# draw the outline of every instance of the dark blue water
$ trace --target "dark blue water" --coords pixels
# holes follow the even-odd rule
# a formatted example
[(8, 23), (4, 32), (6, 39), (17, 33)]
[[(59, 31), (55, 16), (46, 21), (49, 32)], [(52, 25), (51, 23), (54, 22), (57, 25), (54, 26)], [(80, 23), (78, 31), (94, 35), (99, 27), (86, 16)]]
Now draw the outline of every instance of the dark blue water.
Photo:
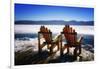
[[(84, 44), (89, 44), (93, 46), (94, 46), (94, 36), (92, 35), (83, 35), (83, 36), (82, 44), (86, 45)], [(15, 39), (23, 40), (27, 39), (26, 40), (29, 38), (35, 38), (39, 36), (36, 34), (15, 34)], [(78, 36), (80, 36), (79, 34)]]
[(85, 44), (89, 44), (93, 46), (94, 48), (94, 36), (92, 35), (85, 35), (84, 34), (82, 43)]
[(24, 38), (34, 38), (39, 36), (36, 34), (15, 34), (15, 39), (20, 39), (20, 40)]

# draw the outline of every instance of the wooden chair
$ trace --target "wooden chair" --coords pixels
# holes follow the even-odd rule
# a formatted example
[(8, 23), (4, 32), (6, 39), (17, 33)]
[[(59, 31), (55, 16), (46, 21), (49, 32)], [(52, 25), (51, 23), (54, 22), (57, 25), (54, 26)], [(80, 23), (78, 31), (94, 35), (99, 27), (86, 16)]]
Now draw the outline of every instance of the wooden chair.
[[(53, 53), (53, 50), (57, 44), (59, 50), (59, 38), (58, 40), (59, 37), (56, 38), (58, 39), (54, 40), (52, 40), (52, 32), (47, 28), (43, 26), (42, 27), (41, 25), (40, 30), (38, 33), (38, 41), (39, 43), (38, 44), (39, 48), (38, 46), (39, 50), (39, 54), (41, 52), (43, 47), (46, 45), (47, 45), (47, 48), (50, 49), (50, 53)], [(45, 39), (45, 41), (41, 46), (40, 41), (40, 34), (42, 34), (44, 39)]]
[[(61, 32), (61, 35), (64, 35), (66, 41), (66, 45), (65, 43), (63, 48), (62, 46), (62, 42), (61, 45), (61, 52), (60, 50), (61, 57), (63, 55), (63, 51), (67, 48), (67, 53), (69, 53), (69, 48), (71, 47), (75, 47), (74, 51), (74, 55), (77, 56), (81, 54), (81, 46), (82, 36), (81, 38), (78, 42), (77, 39), (77, 32), (73, 29), (71, 29), (73, 28), (68, 25), (67, 25), (63, 28), (63, 32)], [(79, 53), (76, 52), (80, 51), (79, 52)], [(62, 41), (62, 38), (61, 39)]]

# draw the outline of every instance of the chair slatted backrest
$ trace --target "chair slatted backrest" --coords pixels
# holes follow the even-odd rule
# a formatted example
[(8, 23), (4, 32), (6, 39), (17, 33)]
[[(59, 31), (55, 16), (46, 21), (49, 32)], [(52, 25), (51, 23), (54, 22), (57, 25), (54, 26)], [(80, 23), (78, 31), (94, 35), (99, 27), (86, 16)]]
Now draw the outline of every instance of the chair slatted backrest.
[(66, 25), (63, 29), (63, 33), (65, 37), (65, 39), (66, 39), (68, 44), (75, 44), (75, 43), (77, 40), (77, 34), (74, 29), (71, 29), (73, 28), (68, 25)]
[(52, 39), (51, 35), (52, 35), (51, 31), (47, 28), (43, 26), (41, 26), (40, 31), (42, 33), (43, 37), (47, 43), (51, 43)]

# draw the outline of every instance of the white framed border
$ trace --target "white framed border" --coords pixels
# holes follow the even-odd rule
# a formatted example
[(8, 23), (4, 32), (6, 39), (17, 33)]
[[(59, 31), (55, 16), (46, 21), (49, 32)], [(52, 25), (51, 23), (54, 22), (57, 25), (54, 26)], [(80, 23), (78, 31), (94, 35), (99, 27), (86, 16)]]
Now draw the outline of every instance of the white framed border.
[(12, 69), (16, 69), (16, 68), (20, 69), (18, 68), (23, 69), (34, 69), (32, 68), (38, 69), (45, 68), (43, 69), (51, 68), (49, 69), (53, 68), (57, 68), (56, 67), (59, 69), (68, 67), (66, 68), (69, 68), (73, 66), (73, 69), (75, 67), (80, 68), (80, 66), (84, 66), (84, 65), (88, 67), (89, 67), (89, 64), (93, 64), (97, 62), (93, 61), (85, 62), (81, 62), (67, 63), (63, 63), (49, 64), (43, 64), (29, 65), (21, 65), (15, 66), (14, 63), (14, 5), (15, 3), (22, 4), (32, 4), (43, 5), (58, 6), (67, 6), (72, 7), (70, 6), (75, 7), (82, 7), (91, 8), (95, 8), (95, 6), (91, 1), (91, 3), (87, 1), (83, 1), (77, 0), (79, 1), (73, 1), (75, 0), (67, 2), (67, 0), (66, 1), (64, 0), (58, 0), (60, 1), (56, 0), (13, 0), (15, 1), (12, 0), (11, 3), (11, 15), (10, 22), (11, 20), (11, 25), (10, 30), (11, 28), (11, 35), (10, 33), (11, 39), (11, 45), (10, 49), (11, 47), (10, 51), (11, 55), (10, 59), (11, 63), (10, 61), (10, 68)]

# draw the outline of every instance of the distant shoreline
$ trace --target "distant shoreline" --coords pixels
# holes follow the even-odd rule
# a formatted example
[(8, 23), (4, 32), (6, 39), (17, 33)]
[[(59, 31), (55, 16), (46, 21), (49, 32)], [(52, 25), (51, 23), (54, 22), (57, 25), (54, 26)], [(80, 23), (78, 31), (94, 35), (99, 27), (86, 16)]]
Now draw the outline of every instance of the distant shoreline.
[(57, 20), (43, 21), (33, 21), (25, 20), (21, 20), (19, 21), (15, 21), (15, 25), (19, 24), (20, 26), (20, 24), (29, 25), (88, 25), (93, 26), (94, 25), (94, 21), (74, 21), (76, 20), (69, 21)]

